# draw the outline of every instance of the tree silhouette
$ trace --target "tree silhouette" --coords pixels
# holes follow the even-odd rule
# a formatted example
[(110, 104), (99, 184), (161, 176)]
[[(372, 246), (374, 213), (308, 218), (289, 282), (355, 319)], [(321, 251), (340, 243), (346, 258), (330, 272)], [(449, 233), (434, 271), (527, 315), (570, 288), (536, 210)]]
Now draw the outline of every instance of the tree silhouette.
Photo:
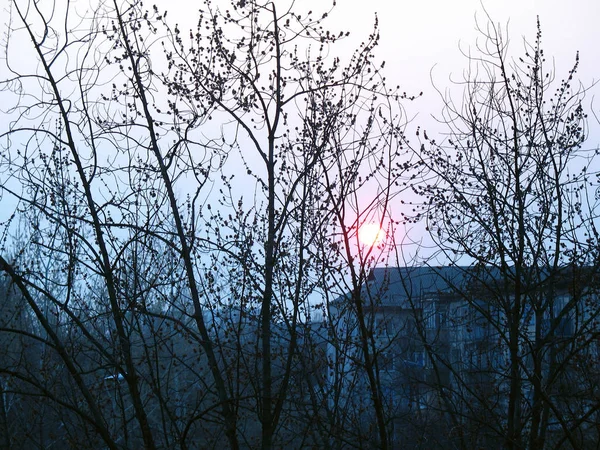
[[(575, 79), (579, 59), (563, 80), (557, 80), (541, 46), (541, 29), (539, 24), (534, 42), (525, 42), (524, 56), (513, 60), (509, 55), (506, 34), (490, 23), (482, 31), (483, 40), (475, 54), (469, 54), (469, 67), (461, 86), (465, 93), (458, 104), (446, 95), (442, 120), (448, 127), (447, 138), (440, 142), (425, 137), (421, 144), (423, 179), (416, 187), (426, 201), (421, 214), (441, 255), (458, 269), (462, 263), (468, 282), (455, 283), (455, 299), (466, 304), (468, 315), (486, 335), (487, 349), (461, 346), (462, 357), (431, 353), (439, 366), (451, 372), (455, 381), (451, 395), (455, 406), (444, 411), (455, 417), (454, 426), (477, 444), (491, 435), (492, 443), (510, 448), (555, 448), (567, 440), (574, 449), (590, 443), (597, 403), (592, 401), (583, 406), (576, 393), (564, 396), (565, 383), (592, 394), (593, 389), (582, 373), (581, 358), (596, 358), (597, 282), (598, 265), (597, 198), (594, 191), (599, 176), (594, 167), (597, 151), (585, 149), (587, 116), (582, 103), (585, 92)], [(464, 361), (476, 355), (490, 358), (473, 366), (479, 375), (490, 374), (489, 382), (478, 385), (467, 376)], [(483, 417), (483, 434), (469, 437)], [(473, 338), (474, 330), (463, 321), (464, 330), (470, 332), (462, 344)]]
[[(388, 87), (373, 53), (379, 39), (377, 27), (349, 58), (329, 56), (347, 33), (326, 31), (324, 23), (331, 10), (320, 15), (300, 13), (300, 4), (281, 11), (271, 2), (232, 2), (228, 8), (203, 2), (193, 31), (167, 22), (167, 14), (136, 1), (111, 1), (84, 15), (70, 2), (13, 1), (3, 88), (9, 93), (8, 126), (2, 133), (2, 195), (14, 211), (2, 229), (12, 256), (0, 255), (2, 267), (38, 324), (38, 338), (62, 373), (48, 386), (29, 373), (12, 374), (37, 389), (57, 411), (69, 410), (69, 445), (143, 448), (214, 446), (274, 448), (317, 439), (305, 417), (323, 414), (323, 401), (303, 373), (310, 367), (327, 367), (322, 340), (309, 345), (315, 298), (343, 293), (348, 275), (356, 291), (376, 261), (372, 249), (355, 250), (358, 226), (375, 218), (383, 223), (390, 214), (389, 202), (400, 189), (394, 186), (407, 168), (402, 163), (403, 116), (400, 103), (406, 96)], [(379, 444), (388, 447), (388, 431), (369, 346), (364, 347)], [(16, 58), (17, 44), (30, 43), (30, 62)], [(342, 422), (336, 440), (347, 440), (348, 431)], [(7, 239), (19, 228), (19, 239)]]

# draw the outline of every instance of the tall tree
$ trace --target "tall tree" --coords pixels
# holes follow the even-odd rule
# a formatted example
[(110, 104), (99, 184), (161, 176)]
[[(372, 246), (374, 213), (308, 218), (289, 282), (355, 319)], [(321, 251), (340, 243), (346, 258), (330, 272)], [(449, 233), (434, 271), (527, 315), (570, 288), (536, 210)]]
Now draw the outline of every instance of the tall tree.
[[(245, 309), (247, 314), (258, 319), (256, 352), (244, 369), (254, 382), (263, 446), (269, 448), (287, 402), (295, 359), (298, 355), (299, 332), (310, 317), (311, 299), (335, 286), (339, 295), (346, 275), (352, 275), (356, 286), (366, 279), (367, 268), (373, 261), (367, 252), (353, 257), (358, 227), (374, 217), (381, 221), (389, 214), (387, 203), (398, 190), (394, 184), (404, 170), (394, 163), (400, 159), (403, 117), (399, 101), (406, 96), (388, 88), (372, 53), (379, 40), (377, 25), (368, 39), (345, 62), (340, 58), (327, 59), (326, 55), (346, 33), (331, 33), (320, 28), (328, 13), (315, 18), (310, 12), (304, 17), (290, 9), (279, 12), (274, 3), (239, 3), (223, 14), (210, 10), (186, 47), (180, 31), (174, 28), (174, 42), (179, 45), (177, 52), (168, 56), (173, 73), (167, 86), (182, 97), (187, 113), (179, 113), (188, 122), (201, 113), (200, 99), (231, 120), (213, 137), (244, 170), (233, 174), (226, 164), (221, 170), (221, 199), (216, 206), (209, 205), (204, 226), (208, 234), (208, 248), (215, 253), (206, 268), (206, 280), (210, 280), (209, 303), (216, 309), (235, 307)], [(252, 198), (240, 190), (239, 185), (253, 186)], [(385, 427), (382, 419), (378, 424), (385, 447)], [(331, 250), (342, 259), (323, 253), (323, 249)], [(376, 404), (381, 402), (381, 393), (372, 397)], [(234, 330), (237, 323), (227, 323)]]
[[(349, 272), (356, 292), (374, 261), (368, 250), (355, 259), (353, 247), (358, 226), (374, 217), (383, 223), (396, 182), (406, 166), (396, 165), (402, 133), (401, 95), (388, 87), (373, 54), (379, 38), (377, 28), (348, 58), (328, 56), (348, 33), (327, 31), (323, 25), (330, 11), (317, 16), (292, 3), (285, 7), (262, 1), (232, 2), (229, 8), (204, 1), (193, 30), (184, 32), (155, 7), (147, 11), (141, 1), (105, 1), (83, 16), (70, 1), (14, 0), (2, 88), (11, 93), (1, 156), (3, 202), (14, 212), (3, 226), (4, 237), (22, 227), (20, 239), (12, 241), (14, 257), (0, 255), (2, 269), (21, 292), (22, 300), (39, 325), (40, 341), (62, 371), (51, 386), (28, 373), (14, 373), (49, 398), (58, 411), (68, 409), (77, 422), (68, 425), (73, 446), (100, 440), (109, 448), (212, 446), (226, 438), (229, 446), (280, 447), (309, 434), (303, 413), (291, 401), (301, 356), (299, 339), (306, 330), (315, 296), (343, 285)], [(386, 447), (387, 435), (371, 357), (367, 347), (365, 358), (381, 444)], [(25, 41), (30, 44), (28, 58), (21, 58)]]
[(493, 374), (489, 392), (478, 392), (466, 377), (459, 359), (450, 360), (446, 355), (431, 356), (454, 373), (456, 399), (464, 407), (446, 411), (459, 417), (456, 424), (476, 424), (484, 410), (489, 432), (507, 448), (552, 448), (567, 439), (574, 448), (584, 447), (598, 403), (593, 401), (582, 407), (575, 395), (568, 399), (561, 396), (567, 379), (590, 394), (595, 390), (580, 374), (580, 360), (592, 356), (599, 329), (595, 326), (600, 308), (597, 302), (598, 250), (596, 150), (586, 148), (587, 117), (583, 104), (584, 91), (575, 78), (579, 60), (562, 80), (556, 79), (553, 64), (548, 62), (541, 45), (542, 32), (538, 22), (536, 40), (524, 43), (524, 56), (511, 59), (506, 34), (490, 22), (482, 31), (483, 41), (469, 57), (461, 102), (456, 103), (446, 94), (442, 121), (448, 126), (447, 137), (440, 142), (424, 135), (419, 151), (424, 177), (416, 189), (425, 199), (422, 216), (443, 260), (458, 268), (462, 265), (470, 282), (456, 285), (456, 295), (468, 304), (468, 308), (490, 333), (487, 341), (496, 343), (487, 353), (491, 361), (478, 369)]

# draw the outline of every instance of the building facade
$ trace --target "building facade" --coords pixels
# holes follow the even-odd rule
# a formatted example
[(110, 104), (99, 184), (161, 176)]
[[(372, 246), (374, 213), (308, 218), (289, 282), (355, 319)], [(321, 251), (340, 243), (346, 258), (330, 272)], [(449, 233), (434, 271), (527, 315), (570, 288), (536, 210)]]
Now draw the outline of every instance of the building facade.
[(409, 267), (373, 269), (361, 292), (361, 309), (369, 331), (367, 348), (361, 340), (356, 302), (350, 295), (340, 297), (331, 305), (329, 323), (336, 338), (328, 346), (328, 359), (337, 362), (345, 384), (341, 389), (359, 409), (372, 401), (364, 366), (364, 349), (368, 348), (377, 375), (376, 380), (385, 405), (392, 439), (399, 443), (413, 443), (419, 427), (429, 427), (429, 438), (462, 446), (498, 446), (506, 442), (516, 426), (522, 436), (544, 445), (565, 443), (578, 449), (597, 438), (600, 427), (600, 380), (598, 343), (600, 338), (599, 314), (600, 308), (596, 287), (596, 271), (589, 267), (530, 271), (519, 274), (512, 268), (503, 271), (495, 268), (456, 267)]

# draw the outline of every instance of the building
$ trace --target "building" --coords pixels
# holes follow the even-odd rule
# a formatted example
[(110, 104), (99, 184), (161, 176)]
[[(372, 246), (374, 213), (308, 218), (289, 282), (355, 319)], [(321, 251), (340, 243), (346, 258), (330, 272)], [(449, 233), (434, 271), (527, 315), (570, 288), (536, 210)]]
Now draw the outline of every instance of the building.
[[(368, 347), (389, 419), (391, 434), (396, 441), (402, 442), (402, 430), (428, 421), (440, 426), (440, 435), (472, 445), (494, 446), (503, 444), (511, 420), (525, 434), (547, 442), (568, 439), (581, 445), (598, 434), (600, 402), (600, 379), (598, 342), (600, 338), (600, 307), (595, 268), (522, 269), (518, 279), (513, 268), (502, 271), (495, 267), (409, 267), (373, 269), (361, 291), (361, 303), (368, 334)], [(365, 407), (371, 400), (364, 368), (364, 344), (361, 337), (356, 305), (351, 295), (339, 297), (331, 306), (329, 322), (334, 336), (328, 348), (328, 357), (339, 365), (330, 383), (342, 383), (341, 389), (357, 408)]]

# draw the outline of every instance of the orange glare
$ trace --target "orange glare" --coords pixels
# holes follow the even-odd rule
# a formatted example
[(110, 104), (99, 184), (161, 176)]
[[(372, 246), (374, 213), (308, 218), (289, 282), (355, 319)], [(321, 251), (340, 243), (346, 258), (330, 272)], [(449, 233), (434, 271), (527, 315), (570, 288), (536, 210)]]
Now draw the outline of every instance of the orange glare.
[(359, 240), (363, 245), (368, 246), (372, 246), (378, 244), (383, 240), (385, 236), (385, 232), (381, 228), (378, 223), (366, 223), (361, 226), (359, 230), (358, 235)]

